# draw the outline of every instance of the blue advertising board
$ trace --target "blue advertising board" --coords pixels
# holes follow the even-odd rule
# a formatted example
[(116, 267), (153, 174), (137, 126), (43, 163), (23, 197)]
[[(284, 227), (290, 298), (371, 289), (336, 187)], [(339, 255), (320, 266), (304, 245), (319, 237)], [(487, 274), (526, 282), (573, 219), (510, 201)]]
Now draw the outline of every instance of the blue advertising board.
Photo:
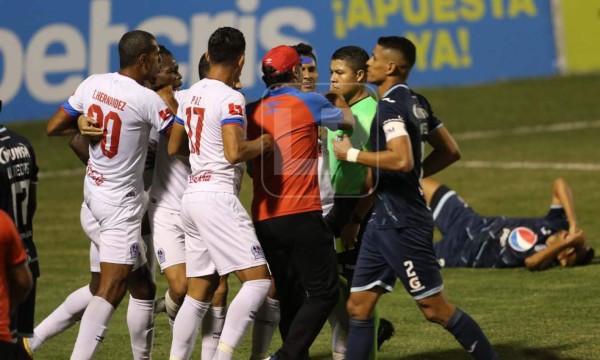
[(186, 87), (197, 80), (196, 68), (198, 60), (206, 49), (208, 37), (219, 26), (233, 26), (243, 31), (247, 42), (246, 63), (242, 78), (245, 93), (249, 100), (260, 96), (264, 87), (260, 78), (260, 60), (269, 49), (278, 45), (305, 42), (314, 46), (319, 62), (320, 83), (329, 80), (329, 58), (333, 51), (344, 45), (358, 45), (371, 52), (379, 36), (396, 35), (406, 36), (415, 42), (418, 49), (417, 62), (410, 80), (412, 86), (442, 86), (481, 83), (504, 79), (549, 75), (557, 72), (550, 4), (548, 0), (306, 0), (301, 2), (288, 0), (228, 0), (212, 1), (190, 0), (137, 0), (125, 1), (103, 0), (83, 1), (61, 0), (45, 1), (41, 0), (19, 1), (0, 0), (0, 98), (5, 102), (0, 121), (47, 119), (89, 74), (118, 71), (117, 45), (122, 33), (137, 28), (152, 32), (161, 43), (171, 50), (180, 63)]

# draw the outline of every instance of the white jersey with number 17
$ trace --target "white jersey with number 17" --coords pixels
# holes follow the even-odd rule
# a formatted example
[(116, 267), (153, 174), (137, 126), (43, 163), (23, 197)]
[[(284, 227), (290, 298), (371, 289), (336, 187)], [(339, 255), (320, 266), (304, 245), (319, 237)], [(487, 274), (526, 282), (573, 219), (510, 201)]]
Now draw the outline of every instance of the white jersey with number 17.
[(206, 78), (195, 84), (185, 92), (180, 103), (175, 121), (185, 126), (189, 139), (191, 174), (189, 178), (186, 192), (205, 191), (212, 191), (233, 193), (237, 195), (239, 191), (245, 164), (231, 164), (225, 159), (222, 135), (222, 126), (239, 126), (243, 128), (245, 134), (247, 122), (244, 114), (245, 100), (242, 94), (220, 81)]
[(171, 124), (172, 114), (167, 106), (155, 92), (142, 86), (132, 79), (118, 73), (106, 73), (89, 77), (81, 83), (73, 95), (63, 105), (63, 109), (73, 117), (83, 113), (95, 119), (104, 132), (102, 141), (90, 144), (90, 155), (84, 185), (90, 191), (107, 203), (118, 206), (142, 201), (143, 187), (142, 177), (148, 144), (150, 128), (153, 127), (162, 132)]

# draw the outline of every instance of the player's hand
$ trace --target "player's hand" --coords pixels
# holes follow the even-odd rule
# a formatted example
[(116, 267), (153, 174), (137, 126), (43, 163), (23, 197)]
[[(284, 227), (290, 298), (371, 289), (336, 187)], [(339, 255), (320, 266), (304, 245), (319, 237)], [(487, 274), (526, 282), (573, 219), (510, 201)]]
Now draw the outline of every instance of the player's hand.
[(173, 98), (174, 92), (173, 87), (170, 85), (166, 85), (155, 92), (166, 102), (167, 104), (169, 100)]
[(342, 160), (346, 160), (346, 157), (348, 150), (352, 148), (352, 145), (348, 136), (344, 134), (342, 138), (340, 139), (332, 139), (334, 153), (337, 159)]
[(87, 136), (91, 140), (101, 140), (103, 136), (103, 130), (99, 126), (95, 119), (92, 118), (85, 115), (80, 115), (77, 122), (79, 130), (81, 134)]
[(352, 249), (355, 245), (357, 241), (357, 237), (360, 229), (360, 224), (356, 223), (350, 223), (345, 225), (342, 230), (340, 236), (341, 241), (344, 248), (344, 250), (348, 250)]
[(269, 134), (264, 134), (260, 136), (262, 155), (266, 157), (271, 155), (273, 153), (274, 147), (274, 142), (272, 136)]
[(323, 95), (331, 102), (331, 103), (337, 107), (341, 108), (344, 107), (349, 107), (349, 106), (342, 95), (341, 94), (337, 92), (330, 91)]
[(583, 246), (585, 242), (585, 237), (583, 231), (580, 229), (576, 229), (573, 233), (569, 232), (564, 240), (569, 243), (569, 245), (574, 247)]

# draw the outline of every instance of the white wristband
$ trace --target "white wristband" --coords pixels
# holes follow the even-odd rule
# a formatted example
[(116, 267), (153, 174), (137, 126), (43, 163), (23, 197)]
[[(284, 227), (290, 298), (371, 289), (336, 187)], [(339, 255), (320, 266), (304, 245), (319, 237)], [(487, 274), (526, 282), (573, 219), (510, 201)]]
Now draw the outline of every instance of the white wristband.
[(360, 152), (360, 150), (359, 149), (351, 148), (347, 151), (346, 156), (346, 160), (349, 162), (356, 163), (357, 161), (358, 156)]

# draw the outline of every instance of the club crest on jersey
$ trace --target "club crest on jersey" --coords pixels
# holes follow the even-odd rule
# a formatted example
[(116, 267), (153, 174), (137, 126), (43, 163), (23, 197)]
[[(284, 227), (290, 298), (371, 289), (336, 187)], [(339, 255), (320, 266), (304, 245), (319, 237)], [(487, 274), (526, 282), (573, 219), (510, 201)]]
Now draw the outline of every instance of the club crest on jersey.
[(164, 263), (166, 260), (165, 253), (163, 249), (161, 247), (157, 252), (157, 258), (160, 264)]
[(137, 243), (130, 245), (130, 255), (132, 259), (139, 257), (140, 251), (139, 244)]
[(531, 229), (524, 227), (517, 227), (510, 232), (508, 239), (508, 243), (511, 248), (519, 252), (525, 252), (531, 249), (536, 244), (537, 240), (537, 236)]
[(254, 257), (255, 260), (262, 259), (264, 259), (264, 254), (261, 247), (257, 245), (253, 245), (251, 248), (251, 252)]
[(427, 119), (429, 115), (426, 109), (419, 105), (415, 104), (412, 109), (414, 114), (416, 118), (422, 120)]

